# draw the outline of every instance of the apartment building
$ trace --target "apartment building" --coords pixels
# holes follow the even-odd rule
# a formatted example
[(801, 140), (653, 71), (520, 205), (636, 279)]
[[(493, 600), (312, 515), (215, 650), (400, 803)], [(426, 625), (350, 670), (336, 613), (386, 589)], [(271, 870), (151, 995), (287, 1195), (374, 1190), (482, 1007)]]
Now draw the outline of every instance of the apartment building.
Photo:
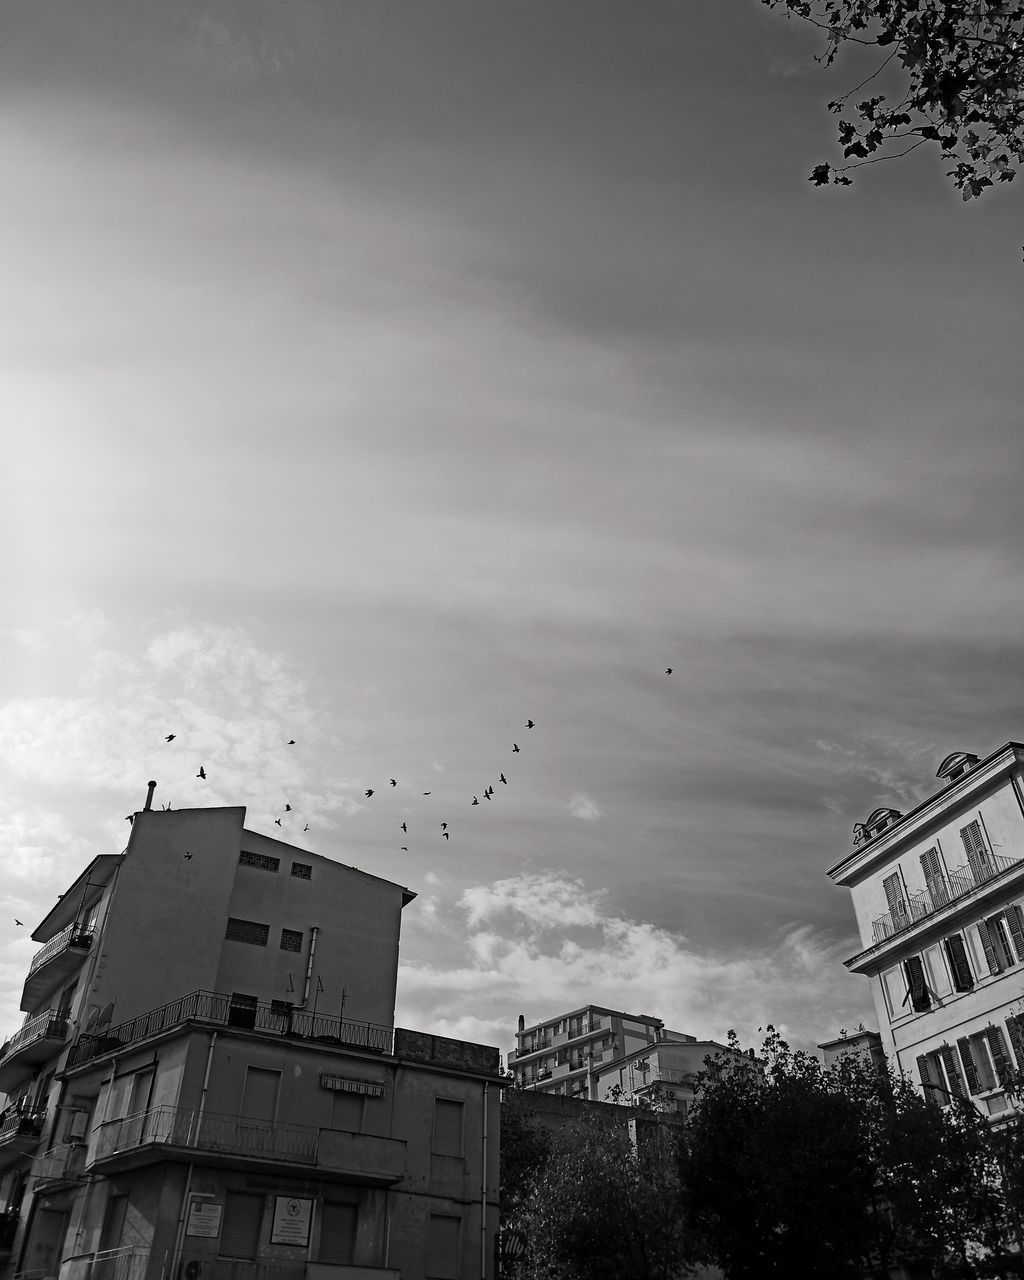
[(528, 1027), (520, 1014), (515, 1049), (507, 1054), (508, 1067), (522, 1087), (596, 1100), (602, 1066), (654, 1043), (664, 1028), (663, 1020), (642, 1014), (631, 1014), (595, 1005), (587, 1005)]
[(498, 1211), (499, 1051), (393, 1025), (402, 911), (416, 895), (398, 884), (247, 829), (243, 807), (156, 811), (148, 807), (135, 815), (125, 852), (97, 856), (53, 906), (32, 936), (41, 944), (23, 984), (24, 1023), (0, 1046), (0, 1090), (8, 1096), (0, 1125), (0, 1275), (71, 1280), (257, 1280), (488, 1280), (493, 1275)]
[(950, 753), (937, 768), (940, 789), (907, 813), (881, 807), (854, 828), (854, 846), (827, 871), (834, 882), (850, 889), (862, 947), (846, 964), (870, 981), (885, 1054), (896, 1069), (912, 1075), (928, 1097), (942, 1104), (953, 1095), (971, 1097), (982, 1112), (997, 1118), (1009, 1108), (1005, 1086), (1012, 1071), (1024, 1066), (1024, 746), (1011, 741), (984, 759), (963, 750)]
[(598, 1101), (615, 1101), (636, 1105), (649, 1103), (663, 1113), (675, 1112), (685, 1117), (694, 1100), (698, 1075), (704, 1070), (706, 1059), (736, 1052), (717, 1042), (663, 1029), (652, 1042), (610, 1062), (600, 1064), (597, 1073), (595, 1093)]

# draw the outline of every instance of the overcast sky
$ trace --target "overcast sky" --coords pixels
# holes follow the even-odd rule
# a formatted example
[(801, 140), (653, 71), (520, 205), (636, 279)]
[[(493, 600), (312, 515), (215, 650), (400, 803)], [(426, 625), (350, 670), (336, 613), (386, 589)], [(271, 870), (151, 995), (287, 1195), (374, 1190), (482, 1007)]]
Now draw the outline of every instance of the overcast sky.
[(33, 926), (90, 857), (120, 850), (152, 777), (159, 805), (246, 804), (248, 825), (410, 886), (420, 896), (405, 910), (399, 1022), (509, 1048), (520, 1011), (531, 1022), (589, 1001), (656, 1015), (691, 1035), (752, 1039), (769, 1020), (806, 1045), (873, 1018), (866, 984), (842, 968), (857, 946), (848, 897), (823, 872), (848, 846), (852, 824), (883, 803), (905, 810), (938, 786), (934, 768), (954, 748), (985, 754), (1023, 732), (1021, 197), (1011, 187), (964, 206), (930, 156), (866, 169), (851, 191), (814, 190), (808, 168), (833, 154), (826, 102), (850, 82), (814, 65), (815, 37), (746, 0), (0, 0), (0, 163), (7, 180), (0, 229), (3, 606), (0, 636), (0, 848), (8, 908), (0, 929), (0, 1035), (14, 1030)]

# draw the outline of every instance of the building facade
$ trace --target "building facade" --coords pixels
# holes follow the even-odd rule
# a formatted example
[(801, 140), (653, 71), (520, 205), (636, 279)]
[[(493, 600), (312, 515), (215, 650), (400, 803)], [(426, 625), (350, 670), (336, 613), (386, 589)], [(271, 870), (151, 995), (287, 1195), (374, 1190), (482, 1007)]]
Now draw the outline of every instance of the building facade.
[(0, 1275), (86, 1280), (367, 1280), (378, 1278), (483, 1280), (493, 1275), (498, 1211), (499, 1051), (394, 1026), (401, 910), (416, 896), (402, 886), (246, 829), (244, 808), (153, 811), (146, 803), (123, 854), (98, 856), (64, 893), (32, 935), (42, 946), (31, 963), (22, 998), (25, 1020), (0, 1049), (0, 1090), (8, 1096), (0, 1127)]
[(918, 1081), (926, 1096), (942, 1104), (954, 1094), (971, 1098), (983, 1113), (997, 1118), (1009, 1108), (1005, 1086), (1013, 1069), (1024, 1069), (1024, 746), (1011, 742), (984, 759), (960, 750), (946, 757), (937, 769), (942, 788), (906, 814), (888, 808), (878, 809), (854, 829), (854, 847), (827, 871), (834, 882), (850, 889), (862, 945), (846, 966), (870, 980), (883, 1047), (893, 1067)]
[(651, 1043), (607, 1064), (602, 1063), (597, 1075), (596, 1096), (599, 1101), (615, 1101), (635, 1105), (648, 1104), (663, 1113), (676, 1113), (685, 1117), (694, 1100), (698, 1075), (704, 1070), (706, 1059), (721, 1054), (735, 1054), (722, 1044), (663, 1029)]
[(514, 1048), (507, 1055), (508, 1066), (520, 1087), (597, 1100), (601, 1067), (655, 1042), (665, 1026), (661, 1019), (641, 1014), (631, 1014), (595, 1005), (587, 1005), (527, 1027), (521, 1014)]

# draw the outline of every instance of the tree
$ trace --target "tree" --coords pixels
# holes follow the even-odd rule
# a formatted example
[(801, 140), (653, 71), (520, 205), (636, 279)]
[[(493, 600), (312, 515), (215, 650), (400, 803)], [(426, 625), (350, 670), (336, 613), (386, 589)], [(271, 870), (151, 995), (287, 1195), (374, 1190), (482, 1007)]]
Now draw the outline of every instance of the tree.
[(988, 1124), (971, 1103), (952, 1098), (946, 1109), (926, 1100), (906, 1081), (851, 1053), (826, 1068), (812, 1055), (794, 1051), (769, 1027), (760, 1065), (722, 1056), (710, 1063), (702, 1080), (688, 1130), (688, 1147), (682, 1170), (687, 1210), (701, 1257), (720, 1266), (728, 1280), (799, 1276), (808, 1280), (887, 1275), (897, 1263), (939, 1277), (970, 1266), (971, 1249), (998, 1250), (1002, 1240), (998, 1168), (991, 1149)]
[[(946, 172), (967, 201), (995, 184), (1012, 180), (1024, 157), (1024, 2), (1020, 0), (763, 0), (771, 9), (781, 9), (824, 30), (827, 48), (818, 60), (830, 67), (844, 45), (874, 46), (882, 52), (878, 63), (867, 77), (828, 106), (838, 117), (838, 140), (847, 163), (837, 167), (825, 162), (814, 167), (809, 179), (817, 185), (851, 183), (850, 172), (862, 165), (901, 156), (927, 143), (937, 147), (950, 168)], [(854, 104), (853, 97), (888, 69), (901, 72), (899, 95), (875, 93)]]
[(567, 1123), (552, 1134), (548, 1158), (535, 1175), (529, 1190), (509, 1217), (509, 1226), (526, 1240), (525, 1254), (511, 1267), (516, 1280), (673, 1280), (688, 1274), (686, 1236), (682, 1213), (675, 1136), (670, 1127), (651, 1118), (632, 1115), (624, 1107), (621, 1119), (587, 1116)]

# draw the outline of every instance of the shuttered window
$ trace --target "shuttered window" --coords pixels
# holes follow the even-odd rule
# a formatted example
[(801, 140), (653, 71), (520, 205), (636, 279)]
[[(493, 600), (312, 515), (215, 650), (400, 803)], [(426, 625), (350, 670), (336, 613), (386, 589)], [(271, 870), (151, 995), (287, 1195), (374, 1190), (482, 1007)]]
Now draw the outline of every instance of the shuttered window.
[(434, 1280), (457, 1280), (459, 1273), (459, 1260), (461, 1229), (461, 1219), (455, 1216), (431, 1214), (428, 1223), (427, 1258), (426, 1276)]
[(897, 872), (884, 879), (883, 886), (893, 923), (897, 927), (901, 927), (908, 921), (908, 915), (904, 897), (901, 875)]
[(1012, 1015), (1006, 1019), (1006, 1026), (1018, 1069), (1024, 1070), (1024, 1019), (1019, 1015)]
[(921, 855), (920, 860), (927, 889), (934, 908), (944, 905), (949, 898), (942, 866), (937, 849), (933, 847), (927, 850)]
[(943, 1045), (937, 1052), (937, 1056), (943, 1067), (949, 1093), (958, 1097), (965, 1097), (965, 1091), (964, 1080), (952, 1049), (949, 1045)]
[(919, 956), (914, 956), (904, 962), (904, 969), (912, 1008), (917, 1012), (927, 1010), (931, 1004), (931, 999), (926, 982), (923, 962)]
[(988, 920), (980, 920), (976, 925), (981, 942), (986, 962), (991, 974), (998, 975), (1005, 966), (1002, 959), (1002, 952), (997, 950), (998, 938), (994, 938)]
[(434, 1125), (432, 1151), (436, 1154), (460, 1157), (463, 1153), (462, 1139), (463, 1121), (463, 1102), (456, 1100), (436, 1098), (434, 1108)]
[(1007, 1051), (1005, 1039), (999, 1026), (991, 1025), (985, 1029), (985, 1035), (988, 1045), (997, 1082), (1005, 1088), (1009, 1085), (1012, 1072), (1012, 1067)]
[(981, 1092), (982, 1088), (970, 1040), (965, 1037), (957, 1040), (957, 1045), (963, 1069), (969, 1092), (973, 1095)]
[(1024, 913), (1019, 905), (1014, 904), (1005, 911), (1004, 916), (1011, 938), (1017, 962), (1024, 963)]
[(979, 821), (975, 820), (960, 830), (960, 834), (967, 854), (968, 862), (977, 882), (981, 882), (990, 878), (993, 873), (993, 867), (989, 852), (983, 838)]
[(944, 1105), (946, 1101), (944, 1088), (940, 1086), (935, 1069), (935, 1065), (929, 1055), (922, 1055), (917, 1058), (919, 1077), (924, 1091), (925, 1101), (940, 1105)]
[(974, 984), (973, 976), (964, 941), (961, 935), (957, 934), (943, 940), (943, 944), (951, 972), (954, 991), (961, 992), (970, 990)]
[(355, 1203), (324, 1201), (322, 1207), (318, 1262), (336, 1265), (351, 1265), (353, 1261), (358, 1211)]
[(263, 1195), (226, 1191), (225, 1202), (219, 1252), (224, 1257), (253, 1259), (257, 1256), (264, 1201)]

